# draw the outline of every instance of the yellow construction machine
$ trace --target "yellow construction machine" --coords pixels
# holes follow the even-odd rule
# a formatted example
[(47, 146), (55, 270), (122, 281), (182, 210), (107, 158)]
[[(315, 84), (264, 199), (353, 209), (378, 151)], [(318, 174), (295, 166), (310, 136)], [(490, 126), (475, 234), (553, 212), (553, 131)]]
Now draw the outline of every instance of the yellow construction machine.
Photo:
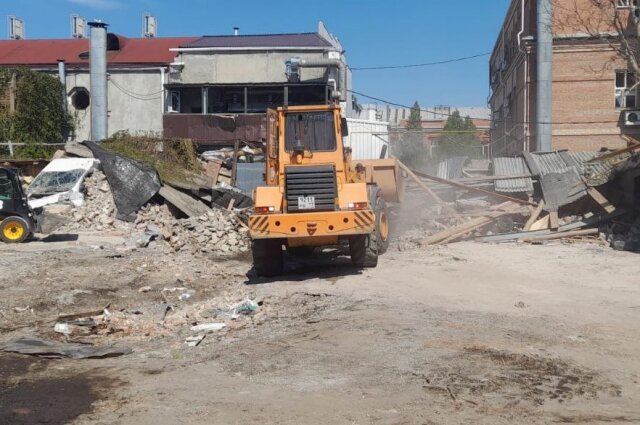
[(389, 246), (390, 228), (387, 202), (400, 202), (403, 192), (401, 173), (395, 159), (385, 159), (351, 162), (351, 149), (343, 147), (343, 138), (348, 132), (346, 119), (341, 117), (340, 107), (336, 105), (282, 107), (267, 112), (267, 129), (265, 186), (258, 187), (254, 192), (255, 213), (249, 217), (249, 223), (255, 272), (261, 276), (276, 276), (283, 272), (283, 247), (291, 251), (310, 250), (318, 247), (348, 244), (352, 263), (359, 268), (376, 266), (379, 254), (384, 253)]

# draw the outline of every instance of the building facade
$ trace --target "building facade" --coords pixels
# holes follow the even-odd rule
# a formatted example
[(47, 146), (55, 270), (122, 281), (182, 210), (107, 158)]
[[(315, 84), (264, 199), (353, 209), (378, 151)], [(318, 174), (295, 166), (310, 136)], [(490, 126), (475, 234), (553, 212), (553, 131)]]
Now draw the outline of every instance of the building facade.
[[(617, 148), (626, 144), (622, 136), (640, 138), (640, 126), (627, 120), (629, 114), (640, 107), (636, 100), (635, 73), (631, 71), (624, 56), (619, 53), (619, 40), (611, 19), (616, 15), (628, 30), (635, 27), (629, 17), (633, 5), (631, 0), (604, 0), (598, 3), (591, 0), (551, 0), (552, 23), (550, 27), (553, 39), (551, 76), (551, 119), (552, 150), (594, 151), (603, 148)], [(490, 59), (490, 84), (491, 88), (490, 107), (492, 112), (491, 149), (493, 156), (503, 156), (539, 150), (536, 145), (538, 126), (547, 122), (537, 119), (538, 69), (537, 65), (539, 13), (536, 0), (512, 0)]]
[[(163, 134), (168, 137), (189, 138), (199, 143), (204, 150), (209, 145), (227, 145), (239, 140), (258, 143), (265, 139), (265, 113), (267, 109), (287, 105), (325, 104), (336, 90), (343, 90), (351, 100), (351, 72), (342, 79), (337, 66), (301, 68), (296, 80), (289, 79), (285, 73), (287, 60), (294, 58), (311, 61), (326, 59), (337, 61), (346, 67), (344, 51), (338, 39), (320, 22), (316, 32), (297, 34), (240, 35), (166, 38), (129, 38), (111, 33), (107, 33), (108, 111), (108, 135), (119, 132)], [(35, 70), (58, 75), (58, 61), (64, 61), (67, 107), (76, 122), (72, 140), (81, 141), (90, 139), (90, 104), (89, 39), (25, 40), (0, 40), (0, 66), (14, 67), (25, 66)], [(341, 102), (345, 116), (352, 116), (353, 101)]]
[[(110, 33), (107, 37), (108, 91), (108, 132), (110, 136), (119, 131), (128, 131), (134, 133), (161, 133), (163, 129), (162, 117), (165, 109), (165, 85), (168, 81), (170, 66), (176, 55), (171, 49), (196, 39), (192, 37), (162, 38), (129, 38)], [(89, 140), (91, 115), (90, 108), (89, 39), (52, 39), (50, 40), (0, 40), (0, 66), (14, 67), (25, 66), (31, 69), (58, 75), (58, 61), (64, 61), (67, 99), (67, 107), (74, 120), (75, 131), (71, 138), (76, 141)]]
[[(332, 96), (332, 91), (337, 89), (347, 91), (347, 99), (351, 99), (351, 75), (348, 71), (346, 81), (342, 81), (337, 67), (302, 68), (298, 80), (292, 81), (286, 74), (286, 62), (293, 58), (310, 61), (329, 59), (341, 61), (346, 66), (344, 51), (338, 39), (327, 31), (324, 24), (320, 21), (317, 32), (293, 34), (206, 36), (182, 45), (175, 50), (177, 56), (169, 74), (167, 107), (163, 119), (166, 136), (186, 137), (197, 141), (202, 145), (227, 144), (239, 139), (250, 142), (258, 142), (265, 138), (265, 113), (268, 108), (299, 105), (326, 104)], [(352, 101), (342, 103), (344, 116), (352, 117)]]

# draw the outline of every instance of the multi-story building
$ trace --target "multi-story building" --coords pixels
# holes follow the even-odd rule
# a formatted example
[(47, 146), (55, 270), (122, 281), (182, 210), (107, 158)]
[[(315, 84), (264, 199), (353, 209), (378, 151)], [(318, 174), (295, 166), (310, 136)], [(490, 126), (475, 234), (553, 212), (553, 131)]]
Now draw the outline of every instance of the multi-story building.
[[(324, 104), (336, 89), (342, 90), (350, 100), (351, 74), (347, 69), (345, 81), (341, 81), (337, 66), (300, 69), (295, 80), (287, 78), (285, 61), (292, 58), (316, 62), (323, 59), (338, 61), (346, 68), (346, 59), (340, 42), (320, 21), (317, 32), (285, 34), (240, 35), (237, 29), (229, 36), (127, 38), (113, 33), (107, 33), (107, 51), (108, 135), (124, 130), (134, 133), (162, 133), (166, 136), (190, 138), (202, 145), (232, 144), (237, 140), (259, 142), (265, 138), (265, 109), (285, 105)], [(13, 67), (23, 66), (35, 70), (58, 75), (58, 61), (64, 61), (67, 106), (75, 121), (74, 141), (90, 139), (90, 109), (89, 39), (82, 38), (36, 40), (24, 39), (0, 40), (0, 66)], [(342, 103), (346, 116), (350, 116), (353, 103), (349, 101)]]
[[(491, 136), (493, 156), (516, 154), (525, 151), (568, 149), (582, 151), (592, 151), (605, 147), (614, 148), (626, 145), (622, 135), (640, 139), (640, 114), (633, 114), (640, 106), (635, 75), (621, 49), (620, 37), (613, 18), (617, 16), (628, 37), (636, 39), (635, 24), (629, 15), (634, 5), (634, 0), (542, 0), (545, 7), (538, 10), (536, 0), (512, 0), (490, 59), (490, 74), (492, 122)], [(544, 45), (545, 40), (552, 41), (552, 45)], [(545, 141), (544, 133), (552, 136)], [(538, 119), (538, 114), (544, 114), (545, 118)]]

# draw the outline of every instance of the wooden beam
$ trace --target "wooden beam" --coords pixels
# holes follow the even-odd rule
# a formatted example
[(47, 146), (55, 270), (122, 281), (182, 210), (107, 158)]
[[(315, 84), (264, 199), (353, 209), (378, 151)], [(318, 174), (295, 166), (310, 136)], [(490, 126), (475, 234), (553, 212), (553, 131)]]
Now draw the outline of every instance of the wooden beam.
[(559, 221), (558, 212), (556, 211), (550, 211), (549, 214), (549, 228), (553, 230), (557, 230), (560, 226), (559, 225)]
[(606, 197), (594, 187), (588, 188), (588, 193), (606, 212), (611, 213), (615, 211), (616, 207), (610, 203)]
[(444, 201), (430, 188), (420, 179), (416, 175), (415, 173), (404, 164), (401, 161), (397, 160), (398, 166), (403, 170), (422, 188), (440, 205), (444, 204)]
[(588, 163), (598, 162), (612, 158), (624, 153), (627, 153), (635, 151), (640, 149), (640, 143), (635, 142), (637, 143), (630, 146), (617, 150), (611, 152), (596, 158), (594, 158), (587, 162)]
[(171, 187), (171, 186), (166, 185), (161, 187), (159, 194), (168, 202), (173, 205), (189, 217), (199, 217), (204, 215), (211, 210), (210, 208), (203, 203), (180, 191)]
[(539, 218), (542, 212), (545, 204), (543, 199), (538, 204), (538, 205), (532, 213), (529, 219), (522, 230), (527, 231), (531, 230), (531, 227)]
[(433, 176), (423, 173), (414, 170), (415, 175), (431, 180), (442, 183), (465, 190), (472, 191), (477, 193), (481, 193), (485, 195), (496, 197), (496, 198), (513, 202), (524, 205), (529, 205), (538, 206), (535, 203), (516, 198), (490, 191), (474, 187), (453, 181)]
[(594, 235), (599, 233), (599, 230), (596, 228), (592, 228), (588, 229), (584, 229), (574, 231), (558, 232), (548, 235), (533, 237), (524, 239), (520, 239), (524, 242), (534, 242), (541, 241), (554, 240), (573, 237), (580, 236)]

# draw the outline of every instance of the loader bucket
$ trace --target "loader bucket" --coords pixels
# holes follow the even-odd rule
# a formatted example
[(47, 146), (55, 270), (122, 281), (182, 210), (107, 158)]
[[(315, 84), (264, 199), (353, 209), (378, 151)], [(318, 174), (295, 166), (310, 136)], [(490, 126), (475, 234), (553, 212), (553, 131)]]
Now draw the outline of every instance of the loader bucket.
[(402, 202), (404, 198), (405, 184), (405, 177), (404, 173), (400, 168), (395, 158), (390, 158), (386, 159), (366, 160), (358, 160), (357, 162), (363, 164), (366, 169), (366, 178), (367, 182), (376, 184), (380, 187), (383, 199), (387, 202), (398, 203)]

